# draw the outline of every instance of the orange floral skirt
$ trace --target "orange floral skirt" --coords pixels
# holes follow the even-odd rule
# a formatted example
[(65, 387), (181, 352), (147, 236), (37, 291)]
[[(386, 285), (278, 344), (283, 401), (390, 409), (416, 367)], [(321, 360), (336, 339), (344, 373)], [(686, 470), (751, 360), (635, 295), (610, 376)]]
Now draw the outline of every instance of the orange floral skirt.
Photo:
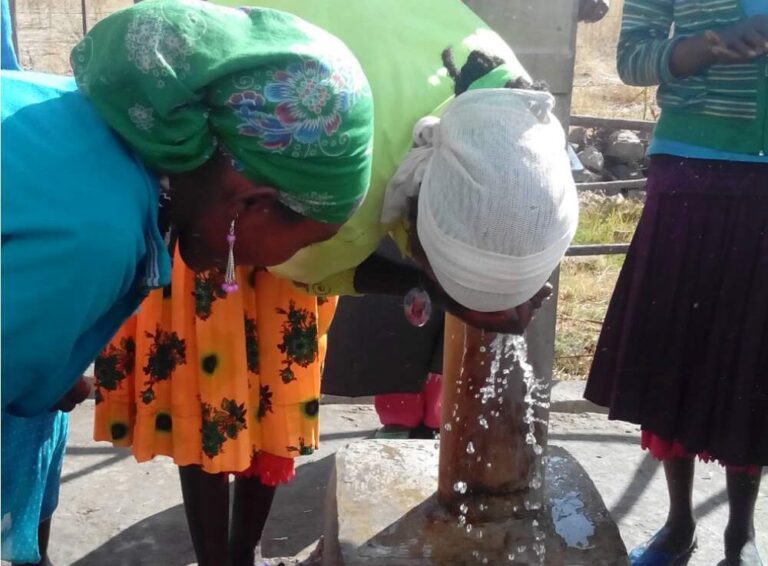
[(319, 440), (318, 422), (321, 366), (325, 354), (326, 334), (335, 310), (336, 300), (312, 297), (267, 272), (238, 268), (239, 291), (228, 295), (221, 291), (222, 276), (218, 273), (194, 274), (176, 255), (171, 286), (151, 293), (136, 316), (129, 320), (95, 361), (96, 397), (95, 440), (112, 442), (115, 446), (130, 446), (139, 463), (161, 455), (172, 457), (178, 466), (199, 465), (209, 473), (229, 472), (260, 476), (264, 483), (275, 485), (293, 478), (293, 458), (314, 452)]

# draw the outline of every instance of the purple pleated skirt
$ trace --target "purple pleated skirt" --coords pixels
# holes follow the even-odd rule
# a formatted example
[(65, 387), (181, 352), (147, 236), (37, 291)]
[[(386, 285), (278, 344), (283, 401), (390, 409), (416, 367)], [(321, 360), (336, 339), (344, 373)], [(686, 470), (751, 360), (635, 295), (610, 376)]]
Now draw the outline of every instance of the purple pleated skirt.
[(664, 440), (679, 442), (690, 453), (704, 453), (732, 465), (768, 465), (768, 164), (726, 162), (654, 156), (649, 169), (647, 203), (611, 301), (597, 348), (586, 391), (586, 398), (610, 409), (610, 418), (635, 423)]

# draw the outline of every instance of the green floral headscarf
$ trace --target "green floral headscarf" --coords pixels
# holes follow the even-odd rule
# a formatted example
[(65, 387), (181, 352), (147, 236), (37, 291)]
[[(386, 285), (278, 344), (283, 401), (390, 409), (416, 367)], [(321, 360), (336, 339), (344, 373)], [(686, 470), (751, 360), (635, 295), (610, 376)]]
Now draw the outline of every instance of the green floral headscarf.
[(71, 61), (77, 83), (103, 117), (152, 169), (166, 173), (191, 171), (205, 163), (218, 148), (229, 156), (246, 177), (278, 187), (282, 202), (303, 215), (323, 222), (344, 223), (359, 206), (369, 186), (373, 124), (373, 104), (369, 86), (356, 59), (342, 42), (326, 32), (290, 14), (268, 9), (231, 9), (196, 0), (147, 0), (110, 16), (98, 23), (72, 51)]

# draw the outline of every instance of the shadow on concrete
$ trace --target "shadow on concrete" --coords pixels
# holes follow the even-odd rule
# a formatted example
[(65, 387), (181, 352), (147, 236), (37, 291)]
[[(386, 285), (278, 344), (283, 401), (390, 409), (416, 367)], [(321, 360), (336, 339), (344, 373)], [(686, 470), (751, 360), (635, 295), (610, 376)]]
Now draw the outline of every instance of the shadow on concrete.
[(188, 534), (186, 519), (182, 504), (165, 510), (127, 528), (99, 548), (73, 563), (73, 566), (186, 566), (196, 561), (191, 541)]
[(262, 541), (262, 551), (264, 556), (292, 556), (297, 554), (315, 541), (322, 535), (328, 482), (334, 466), (334, 454), (297, 467), (295, 479), (290, 483), (278, 489)]
[[(334, 464), (334, 455), (298, 466), (294, 481), (278, 489), (263, 539), (263, 555), (268, 556), (293, 556), (314, 542), (322, 535), (327, 482)], [(187, 523), (183, 505), (177, 505), (145, 519), (123, 530), (116, 536), (97, 549), (75, 562), (71, 566), (186, 566), (196, 560), (187, 527)], [(97, 466), (109, 465), (112, 457)], [(120, 454), (112, 458), (127, 457)]]
[[(61, 481), (61, 485), (87, 475), (101, 469), (107, 468), (117, 463), (130, 457), (131, 453), (130, 452), (124, 453), (121, 452), (82, 469), (62, 476)], [(70, 455), (68, 450), (66, 455)]]
[[(728, 498), (727, 489), (723, 489), (718, 493), (710, 497), (695, 507), (694, 512), (695, 516), (700, 519), (713, 512), (720, 507), (728, 504)], [(764, 467), (762, 475), (763, 477), (763, 481), (768, 481), (768, 467)]]
[(653, 480), (655, 475), (661, 467), (660, 462), (656, 461), (651, 455), (646, 453), (641, 463), (635, 471), (631, 481), (620, 498), (613, 507), (610, 512), (615, 521), (619, 522), (630, 513)]
[(717, 494), (710, 497), (694, 508), (694, 515), (700, 520), (720, 507), (724, 505), (728, 504), (728, 495), (726, 489), (724, 489)]
[(351, 439), (359, 440), (367, 438), (372, 438), (377, 429), (371, 430), (357, 430), (339, 433), (331, 433), (321, 434), (320, 442), (336, 440)]
[(123, 454), (130, 455), (131, 451), (130, 448), (123, 448), (102, 444), (98, 446), (68, 446), (66, 450), (66, 455), (69, 457), (96, 455), (106, 455)]

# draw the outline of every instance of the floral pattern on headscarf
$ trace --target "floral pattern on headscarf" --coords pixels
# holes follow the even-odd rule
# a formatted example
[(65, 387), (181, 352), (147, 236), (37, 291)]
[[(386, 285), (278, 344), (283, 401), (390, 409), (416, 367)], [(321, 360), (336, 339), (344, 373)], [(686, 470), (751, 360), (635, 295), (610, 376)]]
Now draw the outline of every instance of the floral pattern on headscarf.
[(365, 196), (370, 179), (373, 109), (371, 92), (359, 63), (339, 39), (289, 14), (265, 9), (238, 10), (195, 0), (146, 0), (101, 20), (72, 51), (71, 62), (78, 85), (113, 129), (120, 134), (149, 167), (165, 174), (195, 170), (217, 151), (225, 151), (245, 177), (276, 187), (283, 202), (301, 214), (322, 222), (343, 223), (353, 214)]

